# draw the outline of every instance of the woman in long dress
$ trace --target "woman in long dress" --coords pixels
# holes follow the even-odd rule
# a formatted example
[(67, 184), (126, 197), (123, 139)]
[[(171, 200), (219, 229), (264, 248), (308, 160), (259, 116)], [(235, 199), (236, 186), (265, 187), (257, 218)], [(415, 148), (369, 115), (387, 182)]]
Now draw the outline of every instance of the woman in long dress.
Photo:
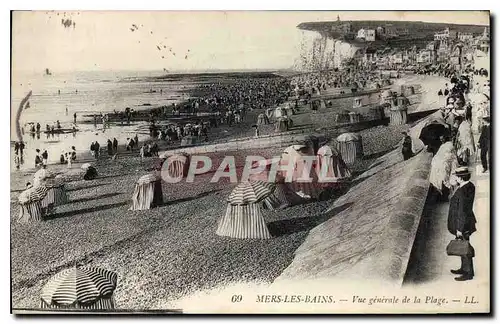
[(449, 138), (442, 137), (441, 139), (443, 143), (434, 157), (431, 162), (431, 169), (429, 179), (432, 186), (437, 192), (441, 199), (446, 199), (452, 187), (451, 181), (450, 181), (452, 173), (458, 166), (458, 162), (455, 148)]
[(473, 138), (472, 129), (470, 122), (465, 120), (460, 123), (457, 134), (456, 143), (457, 155), (459, 159), (459, 163), (464, 166), (468, 165), (471, 156), (474, 156), (476, 150)]

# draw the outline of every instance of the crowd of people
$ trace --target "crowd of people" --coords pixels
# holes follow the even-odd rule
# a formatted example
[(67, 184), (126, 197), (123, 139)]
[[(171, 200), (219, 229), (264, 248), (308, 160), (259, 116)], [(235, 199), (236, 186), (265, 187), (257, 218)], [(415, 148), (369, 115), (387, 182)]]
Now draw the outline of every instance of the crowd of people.
[[(460, 243), (467, 247), (467, 252), (460, 254), (447, 253), (451, 255), (459, 255), (461, 259), (461, 267), (457, 269), (451, 269), (452, 274), (460, 275), (454, 279), (461, 282), (473, 279), (474, 273), (472, 248), (469, 241), (471, 236), (476, 230), (476, 218), (473, 211), (475, 196), (475, 187), (471, 181), (471, 173), (469, 169), (480, 155), (482, 167), (482, 174), (491, 169), (490, 158), (490, 107), (489, 102), (472, 102), (471, 97), (480, 92), (489, 98), (489, 80), (482, 86), (479, 82), (473, 83), (475, 73), (466, 74), (461, 76), (451, 75), (450, 84), (445, 84), (444, 90), (439, 90), (438, 94), (446, 97), (445, 106), (440, 110), (440, 114), (433, 123), (442, 125), (441, 131), (434, 135), (439, 136), (439, 141), (428, 143), (427, 149), (434, 154), (431, 164), (430, 182), (432, 191), (439, 201), (449, 201), (448, 224), (448, 230)], [(479, 122), (477, 130), (473, 126), (474, 120)]]

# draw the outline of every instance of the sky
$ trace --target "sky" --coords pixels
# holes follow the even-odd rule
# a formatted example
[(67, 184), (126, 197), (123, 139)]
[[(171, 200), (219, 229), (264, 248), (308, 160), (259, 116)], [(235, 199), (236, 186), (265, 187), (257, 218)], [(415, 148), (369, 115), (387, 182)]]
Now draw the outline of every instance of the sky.
[[(12, 20), (12, 71), (37, 72), (46, 68), (56, 72), (106, 70), (150, 70), (190, 71), (228, 69), (234, 70), (257, 69), (279, 69), (291, 67), (298, 54), (302, 32), (295, 27), (302, 22), (336, 20), (338, 14), (342, 20), (397, 20), (489, 25), (488, 12), (422, 12), (418, 11), (400, 12), (383, 12), (285, 11), (138, 11), (95, 11), (65, 12), (66, 16), (76, 23), (75, 27), (65, 28), (61, 23), (64, 12), (28, 11), (15, 11)], [(138, 25), (138, 29), (131, 32), (132, 24)]]

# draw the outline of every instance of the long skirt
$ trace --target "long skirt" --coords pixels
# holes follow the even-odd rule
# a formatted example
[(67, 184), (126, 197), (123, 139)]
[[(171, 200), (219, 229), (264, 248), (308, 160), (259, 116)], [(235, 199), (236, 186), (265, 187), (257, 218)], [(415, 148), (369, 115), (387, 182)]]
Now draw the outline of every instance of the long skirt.
[(227, 236), (232, 238), (245, 239), (249, 238), (260, 239), (269, 239), (271, 236), (261, 212), (258, 204), (238, 205), (234, 205), (228, 204), (226, 213), (220, 218), (216, 234), (220, 236)]
[(42, 210), (41, 201), (34, 201), (32, 202), (27, 203), (23, 204), (20, 204), (20, 211), (18, 219), (19, 222), (23, 223), (27, 223), (35, 221), (40, 221), (43, 219), (43, 215)]
[(301, 197), (292, 190), (290, 188), (287, 184), (282, 183), (278, 183), (275, 190), (272, 195), (263, 200), (264, 206), (271, 210), (281, 209), (298, 204), (304, 201)]

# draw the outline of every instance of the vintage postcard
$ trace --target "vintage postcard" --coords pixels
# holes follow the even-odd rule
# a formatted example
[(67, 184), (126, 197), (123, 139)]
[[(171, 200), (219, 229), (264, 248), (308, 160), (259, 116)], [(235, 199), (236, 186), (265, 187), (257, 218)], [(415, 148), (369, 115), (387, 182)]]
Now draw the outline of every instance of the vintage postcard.
[(490, 313), (490, 65), (490, 12), (482, 11), (12, 11), (11, 117), (10, 160), (11, 291), (12, 313), (216, 313), (347, 314)]

